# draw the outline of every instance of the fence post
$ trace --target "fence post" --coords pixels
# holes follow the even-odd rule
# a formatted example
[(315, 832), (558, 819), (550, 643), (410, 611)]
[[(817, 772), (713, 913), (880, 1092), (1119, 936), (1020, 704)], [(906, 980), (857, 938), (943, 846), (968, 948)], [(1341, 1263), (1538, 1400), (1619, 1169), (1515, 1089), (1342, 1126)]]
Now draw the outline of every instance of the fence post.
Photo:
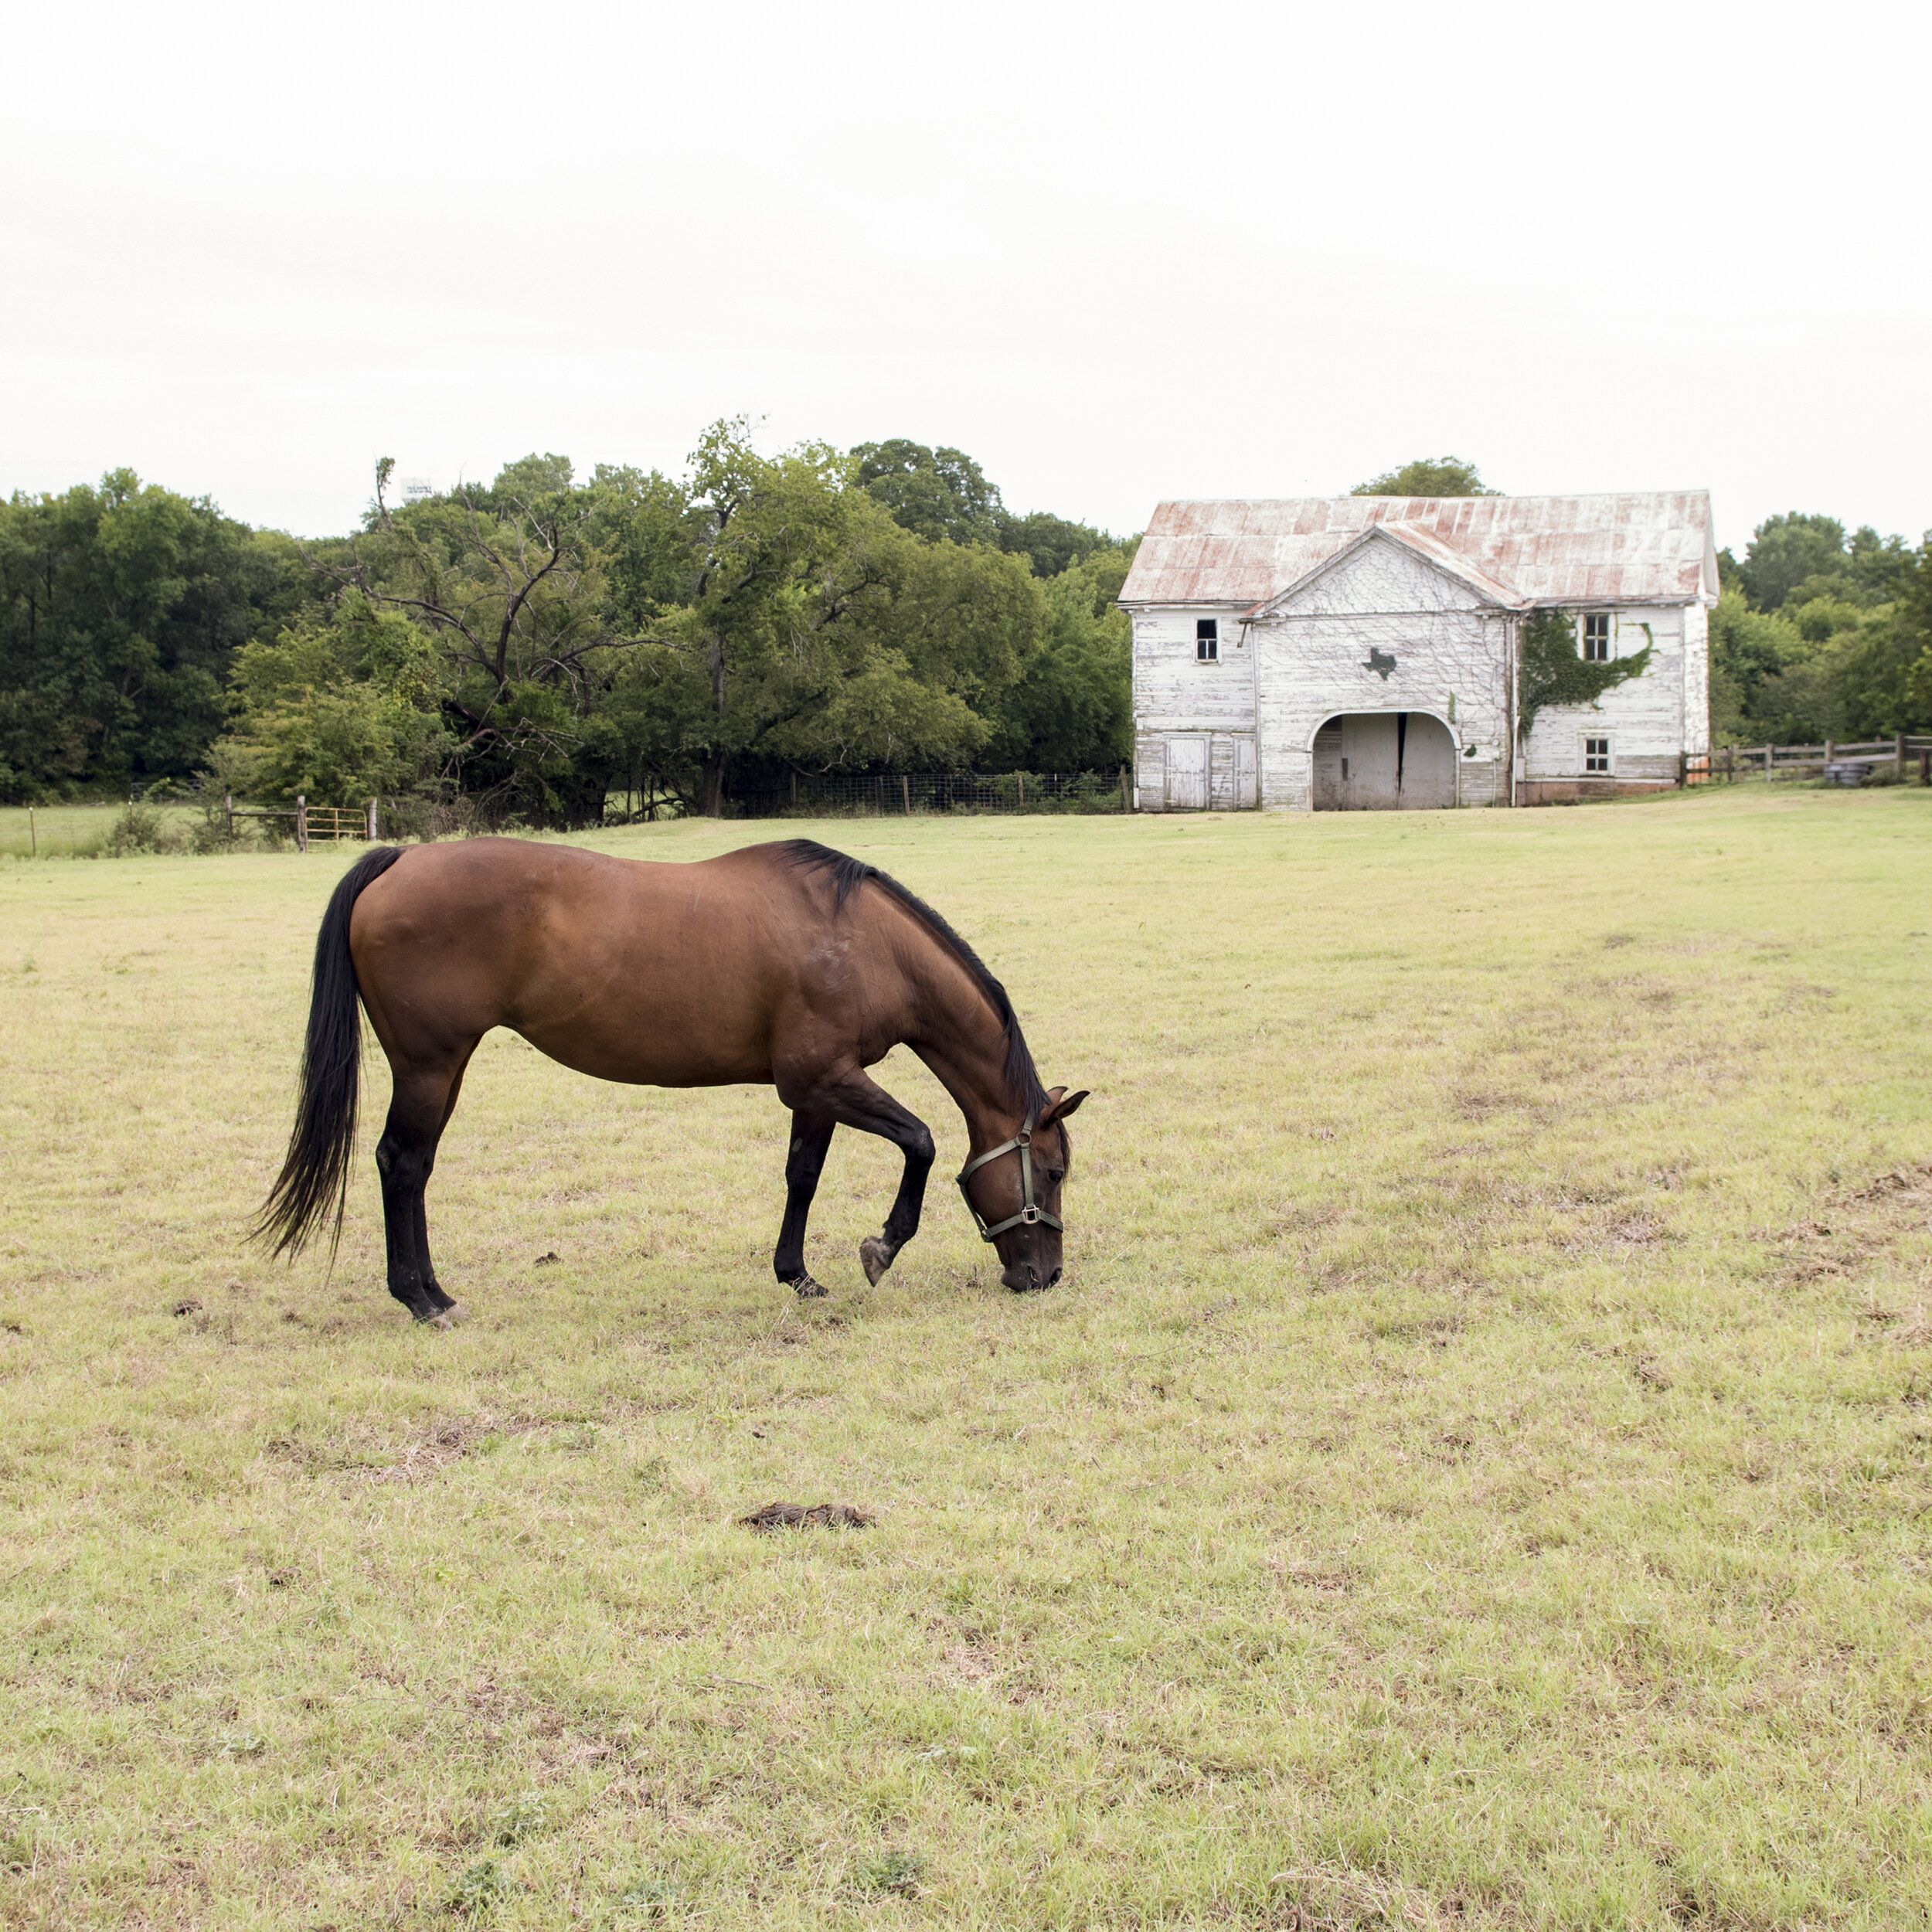
[(1774, 749), (1768, 743), (1764, 748), (1764, 755), (1765, 777), (1767, 783), (1770, 781), (1773, 777)]
[(296, 841), (298, 852), (304, 854), (308, 851), (306, 801), (304, 794), (298, 794), (296, 801), (295, 823)]
[(1120, 770), (1120, 782), (1123, 813), (1131, 813), (1133, 810), (1130, 779), (1130, 767), (1124, 763)]
[(1018, 783), (1018, 800), (1020, 810), (1024, 811), (1026, 805), (1026, 775), (1023, 771), (1016, 774)]
[(1920, 781), (1922, 786), (1932, 786), (1932, 748), (1921, 750), (1920, 756)]
[(912, 810), (910, 797), (910, 782), (908, 775), (901, 774), (902, 796), (906, 815), (910, 815)]
[(1906, 735), (1902, 732), (1896, 735), (1895, 745), (1895, 782), (1902, 784), (1906, 781)]
[(379, 837), (379, 827), (378, 801), (376, 798), (372, 797), (369, 802), (367, 819), (369, 842), (374, 844)]
[(1828, 738), (1824, 744), (1824, 762), (1828, 776), (1828, 769), (1834, 759), (1834, 742)]

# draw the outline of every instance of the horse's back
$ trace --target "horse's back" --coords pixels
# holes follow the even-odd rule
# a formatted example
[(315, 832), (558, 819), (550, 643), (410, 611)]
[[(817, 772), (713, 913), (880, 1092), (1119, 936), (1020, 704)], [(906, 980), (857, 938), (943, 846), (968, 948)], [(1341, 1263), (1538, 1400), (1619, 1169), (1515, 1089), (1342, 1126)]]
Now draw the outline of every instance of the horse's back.
[(509, 1027), (561, 1062), (603, 1078), (675, 1086), (772, 1079), (774, 1037), (811, 998), (814, 958), (822, 963), (825, 910), (779, 846), (756, 846), (691, 863), (635, 861), (538, 841), (480, 839), (413, 848), (362, 893), (352, 924), (352, 951), (373, 1022), (390, 1056), (444, 1053), (496, 1026)]

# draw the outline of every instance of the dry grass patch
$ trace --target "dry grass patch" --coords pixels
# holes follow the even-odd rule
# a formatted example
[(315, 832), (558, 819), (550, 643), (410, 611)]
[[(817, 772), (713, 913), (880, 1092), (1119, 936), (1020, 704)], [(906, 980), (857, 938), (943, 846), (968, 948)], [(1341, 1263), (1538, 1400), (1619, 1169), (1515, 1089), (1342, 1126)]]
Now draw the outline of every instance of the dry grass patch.
[[(1408, 818), (852, 824), (839, 838), (935, 900), (1009, 979), (1047, 1073), (1097, 1090), (1079, 1122), (1066, 1287), (1010, 1298), (943, 1186), (919, 1240), (875, 1289), (853, 1258), (896, 1181), (890, 1151), (838, 1138), (808, 1257), (833, 1301), (798, 1308), (770, 1281), (786, 1123), (768, 1094), (641, 1094), (596, 1086), (499, 1040), (479, 1050), (430, 1195), (444, 1275), (475, 1318), (447, 1334), (412, 1329), (383, 1294), (376, 1189), (359, 1176), (339, 1267), (272, 1269), (238, 1238), (278, 1156), (328, 855), (0, 866), (0, 1124), (10, 1155), (0, 1264), (0, 1924), (23, 1927), (1243, 1926), (1893, 1926), (1932, 1913), (1932, 1175), (1921, 943), (1891, 930), (1925, 889), (1926, 801), (1899, 791)], [(696, 858), (766, 828), (673, 825), (600, 842), (635, 855)], [(745, 1526), (772, 1498), (838, 1498), (872, 1519), (860, 1534)], [(882, 1076), (957, 1151), (957, 1117), (917, 1064), (896, 1053)]]

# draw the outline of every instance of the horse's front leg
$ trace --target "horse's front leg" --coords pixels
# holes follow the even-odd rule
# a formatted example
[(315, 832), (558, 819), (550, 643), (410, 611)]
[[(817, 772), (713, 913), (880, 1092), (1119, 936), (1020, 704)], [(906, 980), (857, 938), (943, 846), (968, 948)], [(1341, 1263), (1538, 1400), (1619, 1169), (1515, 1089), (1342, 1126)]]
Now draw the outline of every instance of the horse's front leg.
[(853, 1066), (818, 1077), (798, 1097), (781, 1093), (798, 1114), (807, 1112), (884, 1138), (901, 1150), (905, 1162), (900, 1187), (880, 1235), (866, 1238), (859, 1255), (869, 1283), (876, 1284), (920, 1226), (927, 1180), (937, 1154), (933, 1138), (927, 1125), (876, 1084), (862, 1070)]
[(828, 1291), (810, 1276), (804, 1260), (804, 1240), (808, 1219), (836, 1123), (832, 1116), (794, 1109), (786, 1168), (787, 1192), (786, 1209), (774, 1258), (775, 1272), (781, 1283), (793, 1287), (801, 1297), (823, 1297)]
[(920, 1223), (926, 1186), (936, 1153), (932, 1136), (923, 1123), (908, 1114), (905, 1117), (913, 1131), (910, 1138), (892, 1136), (904, 1153), (904, 1164), (900, 1187), (879, 1236), (866, 1237), (859, 1246), (859, 1256), (869, 1284), (876, 1286), (900, 1250), (917, 1233)]

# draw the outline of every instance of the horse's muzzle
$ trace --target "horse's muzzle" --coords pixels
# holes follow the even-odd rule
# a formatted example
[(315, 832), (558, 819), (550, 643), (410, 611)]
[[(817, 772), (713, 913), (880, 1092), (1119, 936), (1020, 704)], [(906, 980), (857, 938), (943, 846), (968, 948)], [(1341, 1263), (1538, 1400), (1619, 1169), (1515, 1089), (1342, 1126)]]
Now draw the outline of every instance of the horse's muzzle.
[(1062, 1277), (1063, 1268), (1056, 1264), (1043, 1274), (1039, 1267), (1033, 1263), (1019, 1260), (1004, 1268), (1001, 1278), (1004, 1285), (1015, 1292), (1039, 1291), (1055, 1286)]

